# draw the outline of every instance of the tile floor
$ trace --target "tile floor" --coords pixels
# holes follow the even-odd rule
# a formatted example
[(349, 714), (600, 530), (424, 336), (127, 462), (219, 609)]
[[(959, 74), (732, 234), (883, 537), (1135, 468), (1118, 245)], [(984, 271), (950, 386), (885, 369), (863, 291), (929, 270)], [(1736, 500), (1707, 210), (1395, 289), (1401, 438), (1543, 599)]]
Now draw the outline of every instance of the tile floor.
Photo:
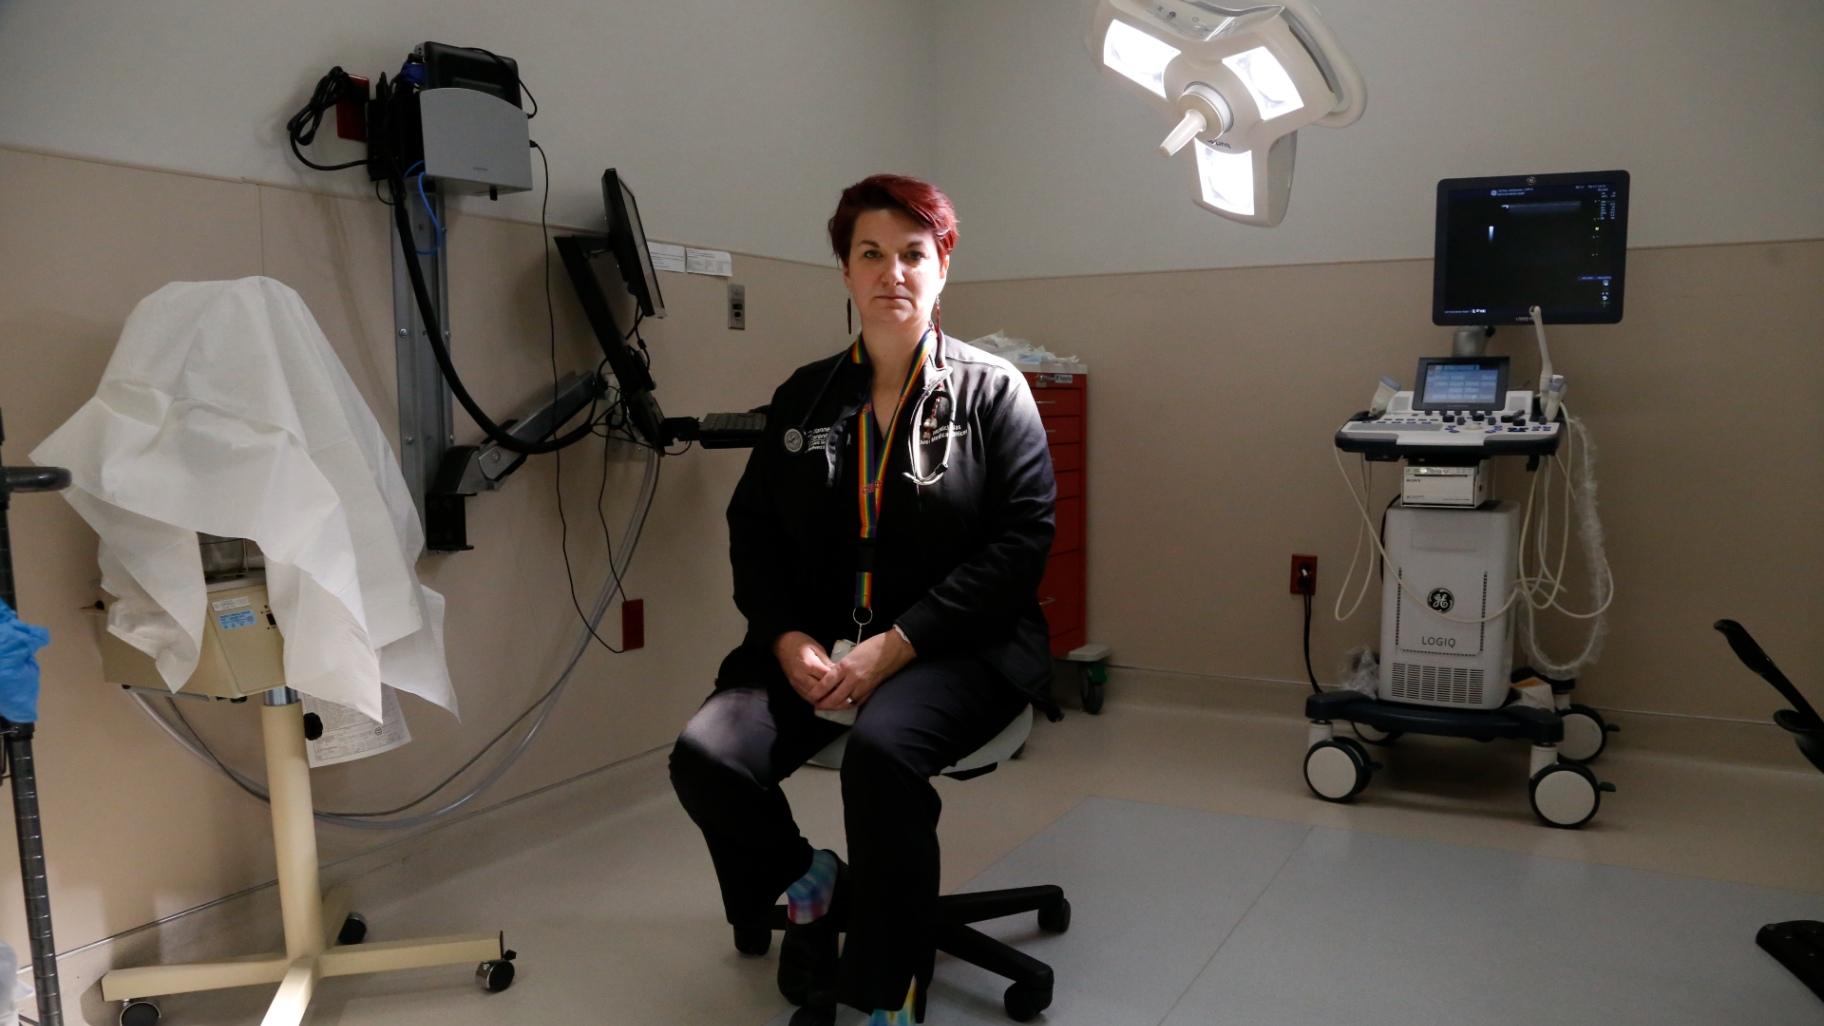
[[(1305, 726), (1292, 688), (1225, 707), (1160, 700), (1139, 673), (1116, 677), (1104, 715), (1038, 724), (1023, 758), (980, 780), (943, 782), (945, 887), (1062, 882), (1077, 909), (1070, 933), (1045, 938), (1024, 921), (998, 927), (1059, 968), (1058, 999), (1040, 1022), (1097, 1024), (1537, 1023), (1776, 1023), (1824, 1021), (1824, 1007), (1752, 945), (1754, 927), (1770, 919), (1824, 916), (1824, 780), (1797, 756), (1773, 770), (1627, 748), (1624, 733), (1597, 766), (1619, 789), (1583, 831), (1542, 828), (1526, 804), (1524, 747), (1408, 738), (1380, 757), (1386, 766), (1352, 806), (1317, 802), (1301, 780)], [(701, 841), (669, 793), (660, 752), (415, 840), (353, 885), (373, 939), (501, 928), (520, 955), (518, 983), (502, 995), (482, 995), (462, 971), (431, 970), (325, 983), (307, 1020), (313, 1026), (463, 1026), (467, 1024), (784, 1024), (784, 1006), (773, 987), (774, 959), (745, 959), (732, 950)], [(946, 961), (933, 994), (932, 1023), (998, 1023), (999, 983)], [(269, 994), (249, 990), (163, 999), (166, 1026), (258, 1023)], [(786, 785), (809, 837), (841, 848), (835, 774), (807, 768)], [(99, 1025), (115, 1021), (91, 987), (69, 1019)]]

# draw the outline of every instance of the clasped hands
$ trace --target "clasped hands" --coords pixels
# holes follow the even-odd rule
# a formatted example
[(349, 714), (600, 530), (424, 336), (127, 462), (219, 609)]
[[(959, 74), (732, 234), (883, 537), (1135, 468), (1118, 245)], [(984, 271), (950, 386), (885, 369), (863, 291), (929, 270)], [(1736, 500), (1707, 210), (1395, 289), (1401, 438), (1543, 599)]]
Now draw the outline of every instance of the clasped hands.
[(827, 651), (817, 640), (802, 632), (793, 631), (780, 635), (774, 643), (774, 653), (794, 691), (819, 710), (836, 710), (863, 705), (875, 689), (909, 663), (915, 656), (914, 650), (896, 630), (888, 630), (858, 644), (839, 661), (832, 661)]

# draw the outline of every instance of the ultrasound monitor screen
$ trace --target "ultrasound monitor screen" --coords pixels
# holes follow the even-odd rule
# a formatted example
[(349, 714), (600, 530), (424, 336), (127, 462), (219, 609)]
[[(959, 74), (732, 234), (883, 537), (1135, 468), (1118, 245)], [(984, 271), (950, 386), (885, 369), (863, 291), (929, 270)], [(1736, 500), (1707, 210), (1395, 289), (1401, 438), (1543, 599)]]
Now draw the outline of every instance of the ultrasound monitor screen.
[(1529, 322), (1529, 307), (1539, 305), (1546, 323), (1616, 323), (1622, 316), (1626, 242), (1628, 175), (1624, 170), (1593, 173), (1443, 180), (1438, 187), (1433, 313), (1435, 324), (1486, 325)]
[(1505, 408), (1510, 359), (1504, 356), (1484, 357), (1423, 357), (1419, 362), (1411, 408), (1418, 411), (1493, 411)]
[(1426, 401), (1442, 406), (1471, 408), (1492, 406), (1497, 403), (1500, 374), (1495, 368), (1443, 364), (1430, 367), (1423, 385)]

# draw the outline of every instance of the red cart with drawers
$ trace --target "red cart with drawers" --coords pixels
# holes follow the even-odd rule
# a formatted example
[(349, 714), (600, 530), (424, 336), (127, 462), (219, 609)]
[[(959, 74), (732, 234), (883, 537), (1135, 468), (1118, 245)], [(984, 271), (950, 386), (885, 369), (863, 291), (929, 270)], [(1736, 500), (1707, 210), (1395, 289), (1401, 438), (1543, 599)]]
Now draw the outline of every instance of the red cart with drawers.
[(1057, 481), (1056, 533), (1038, 597), (1049, 627), (1052, 656), (1081, 664), (1082, 707), (1092, 714), (1100, 712), (1107, 675), (1106, 664), (1109, 652), (1106, 646), (1087, 644), (1085, 625), (1086, 608), (1085, 547), (1087, 373), (1026, 370), (1026, 375), (1046, 430)]

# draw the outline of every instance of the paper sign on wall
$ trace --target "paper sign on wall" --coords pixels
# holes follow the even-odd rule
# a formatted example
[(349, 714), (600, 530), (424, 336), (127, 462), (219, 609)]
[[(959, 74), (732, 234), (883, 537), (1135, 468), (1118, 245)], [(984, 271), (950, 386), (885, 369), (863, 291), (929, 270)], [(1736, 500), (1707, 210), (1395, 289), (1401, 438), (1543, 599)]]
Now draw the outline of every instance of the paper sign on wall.
[(687, 264), (685, 246), (661, 243), (649, 243), (649, 250), (653, 268), (657, 271), (686, 272)]
[(730, 252), (687, 248), (685, 253), (688, 273), (726, 277), (732, 277), (732, 258)]

